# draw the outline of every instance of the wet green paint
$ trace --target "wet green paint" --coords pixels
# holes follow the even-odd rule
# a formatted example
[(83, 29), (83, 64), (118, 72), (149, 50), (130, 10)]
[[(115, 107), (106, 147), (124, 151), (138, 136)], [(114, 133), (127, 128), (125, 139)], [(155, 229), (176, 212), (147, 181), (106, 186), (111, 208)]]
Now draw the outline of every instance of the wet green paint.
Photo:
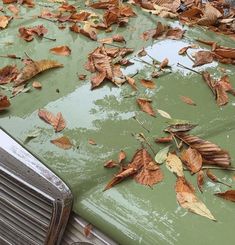
[[(127, 84), (119, 88), (108, 83), (94, 91), (90, 91), (89, 73), (84, 70), (83, 66), (89, 53), (99, 44), (67, 30), (59, 30), (54, 23), (30, 17), (39, 14), (39, 8), (28, 10), (23, 8), (24, 20), (13, 20), (9, 28), (0, 32), (0, 40), (1, 54), (15, 54), (22, 57), (25, 51), (34, 59), (55, 59), (64, 64), (64, 68), (53, 70), (40, 75), (33, 79), (41, 82), (43, 87), (41, 92), (32, 88), (30, 92), (11, 99), (12, 105), (9, 111), (0, 115), (0, 125), (22, 143), (28, 133), (38, 128), (42, 130), (40, 135), (29, 142), (25, 146), (36, 155), (68, 184), (74, 195), (74, 205), (72, 209), (121, 244), (133, 245), (138, 244), (174, 244), (178, 245), (195, 244), (211, 244), (215, 245), (232, 244), (233, 240), (235, 216), (234, 203), (227, 202), (215, 197), (213, 193), (226, 190), (224, 186), (206, 181), (204, 194), (198, 193), (198, 197), (206, 204), (218, 221), (214, 222), (190, 213), (183, 209), (177, 204), (174, 190), (175, 177), (162, 165), (165, 176), (164, 181), (151, 189), (137, 184), (132, 180), (128, 180), (105, 192), (101, 191), (116, 171), (103, 169), (103, 163), (109, 159), (117, 159), (118, 153), (121, 149), (127, 152), (129, 161), (140, 144), (130, 134), (143, 132), (157, 151), (161, 147), (153, 143), (154, 138), (163, 135), (162, 131), (166, 126), (166, 119), (158, 115), (155, 119), (140, 111), (135, 101), (136, 97), (124, 98), (133, 92)], [(144, 42), (139, 38), (142, 32), (155, 26), (157, 20), (166, 21), (136, 9), (138, 17), (132, 18), (126, 28), (113, 27), (114, 32), (109, 34), (100, 33), (99, 38), (107, 37), (117, 33), (124, 35), (127, 42), (127, 47), (135, 48), (135, 52), (131, 57), (136, 64), (125, 69), (123, 73), (131, 75), (139, 70), (136, 80), (138, 88), (137, 97), (147, 97), (153, 100), (153, 108), (167, 111), (172, 117), (189, 120), (200, 125), (191, 132), (216, 143), (231, 153), (232, 159), (235, 158), (234, 144), (235, 140), (235, 98), (229, 95), (230, 103), (224, 107), (219, 108), (214, 101), (213, 95), (199, 75), (181, 69), (176, 66), (177, 62), (189, 66), (193, 65), (187, 57), (177, 55), (179, 49), (191, 43), (195, 43), (194, 39), (199, 37), (211, 40), (218, 40), (221, 45), (233, 46), (228, 38), (206, 31), (200, 28), (192, 28), (188, 30), (184, 39), (179, 41), (166, 40)], [(157, 86), (154, 90), (146, 89), (138, 82), (142, 78), (150, 78), (151, 68), (140, 62), (134, 61), (134, 56), (142, 47), (146, 47), (148, 54), (159, 60), (169, 59), (173, 73), (154, 80)], [(56, 42), (35, 39), (32, 43), (27, 43), (17, 37), (17, 30), (20, 25), (31, 26), (43, 23), (49, 30), (48, 37), (57, 38)], [(61, 111), (67, 122), (67, 128), (61, 133), (55, 134), (51, 127), (38, 118), (37, 113), (38, 108), (45, 108), (55, 113)], [(75, 145), (73, 149), (66, 151), (62, 150), (51, 144), (50, 140), (58, 137), (63, 134), (69, 136)], [(197, 69), (201, 71), (207, 69), (219, 77), (218, 66), (227, 68), (232, 84), (235, 84), (235, 67), (219, 65), (215, 62)], [(72, 55), (68, 57), (60, 57), (49, 53), (49, 49), (58, 45), (68, 45), (72, 51)], [(233, 173), (217, 171), (218, 176), (235, 187), (231, 177)], [(190, 106), (183, 103), (180, 99), (181, 95), (190, 97), (196, 102), (197, 106)], [(135, 115), (152, 133), (147, 133), (138, 123), (131, 118)], [(76, 74), (88, 74), (87, 81), (79, 81)], [(1, 59), (1, 67), (8, 64), (13, 64), (15, 60)], [(189, 181), (196, 185), (196, 177), (187, 175)], [(96, 141), (96, 147), (87, 143), (90, 138)], [(151, 61), (150, 57), (142, 57), (147, 61)], [(180, 24), (169, 21), (173, 25)], [(204, 44), (201, 48), (207, 48)]]

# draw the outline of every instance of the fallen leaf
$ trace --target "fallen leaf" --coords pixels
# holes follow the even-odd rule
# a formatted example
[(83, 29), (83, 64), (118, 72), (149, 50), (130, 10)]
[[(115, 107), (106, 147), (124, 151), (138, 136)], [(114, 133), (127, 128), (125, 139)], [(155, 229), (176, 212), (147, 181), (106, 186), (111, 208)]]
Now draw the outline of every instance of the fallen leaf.
[(171, 118), (170, 114), (162, 110), (158, 109), (157, 108), (157, 112), (163, 117), (168, 119), (172, 119)]
[(215, 195), (224, 199), (227, 200), (234, 202), (235, 202), (235, 190), (230, 190), (223, 192), (219, 193), (215, 193)]
[(143, 47), (137, 54), (139, 57), (142, 57), (147, 55), (147, 53)]
[(69, 56), (71, 53), (71, 49), (67, 46), (58, 46), (56, 47), (52, 48), (51, 47), (50, 52), (57, 55), (65, 56)]
[(39, 117), (47, 123), (53, 125), (56, 117), (55, 118), (54, 114), (46, 110), (40, 109), (39, 108), (38, 115)]
[(46, 29), (43, 25), (40, 25), (36, 26), (27, 28), (25, 27), (20, 27), (19, 30), (18, 29), (21, 38), (28, 42), (32, 41), (34, 38), (34, 36), (43, 37), (48, 32), (47, 27)]
[(159, 67), (160, 65), (160, 69), (163, 69), (167, 67), (169, 62), (170, 61), (166, 58), (160, 63)]
[(95, 141), (93, 139), (89, 139), (88, 142), (89, 144), (93, 145), (97, 145)]
[(73, 145), (70, 140), (67, 136), (63, 136), (61, 137), (60, 137), (56, 139), (49, 141), (53, 144), (54, 144), (60, 148), (64, 149), (65, 150), (72, 148)]
[(208, 209), (203, 202), (202, 202), (195, 196), (194, 191), (195, 193), (194, 189), (188, 181), (183, 177), (178, 177), (177, 181), (176, 182), (175, 189), (178, 203), (184, 208), (189, 210), (189, 211), (215, 221), (216, 220), (209, 210)]
[(197, 174), (197, 184), (200, 191), (203, 192), (203, 189), (202, 189), (204, 182), (204, 174), (203, 170), (200, 170)]
[(138, 97), (137, 102), (139, 106), (142, 110), (143, 111), (150, 115), (154, 117), (156, 116), (156, 113), (154, 112), (150, 103), (152, 102), (147, 99), (143, 98), (139, 98)]
[(111, 159), (112, 160), (107, 160), (109, 161), (105, 162), (104, 167), (109, 168), (113, 168), (119, 165), (119, 164), (115, 162), (115, 161)]
[(168, 143), (172, 142), (172, 138), (173, 139), (171, 135), (170, 135), (167, 137), (156, 138), (155, 141), (157, 143)]
[(197, 126), (196, 124), (186, 123), (180, 123), (172, 124), (172, 123), (164, 130), (167, 132), (175, 133), (178, 132), (186, 132), (191, 130)]
[(179, 157), (175, 154), (169, 153), (166, 160), (166, 167), (177, 176), (180, 177), (184, 176), (183, 167), (183, 165)]
[(112, 37), (112, 38), (114, 42), (126, 42), (124, 37), (122, 36), (123, 35), (117, 34)]
[(187, 104), (196, 106), (196, 103), (190, 98), (186, 96), (180, 96), (180, 98), (183, 102)]
[(197, 150), (190, 147), (188, 149), (183, 151), (181, 155), (181, 159), (183, 162), (191, 172), (191, 174), (197, 173), (201, 169), (202, 165), (202, 157), (200, 153)]
[(34, 81), (32, 84), (32, 86), (36, 89), (41, 89), (42, 87), (41, 83), (37, 81)]
[(7, 96), (0, 94), (0, 112), (9, 108), (11, 104)]
[(75, 24), (71, 26), (70, 29), (72, 31), (76, 33), (79, 33), (91, 39), (92, 40), (97, 41), (97, 36), (96, 32), (92, 29), (88, 29), (86, 30)]
[(134, 90), (138, 90), (137, 85), (136, 87), (135, 79), (131, 77), (127, 76), (125, 77), (127, 82), (129, 83), (127, 84), (131, 84), (130, 85)]
[(17, 76), (19, 73), (18, 69), (17, 69), (16, 65), (10, 65), (6, 66), (1, 69), (0, 70), (0, 85), (9, 83), (13, 81)]
[(0, 29), (4, 29), (8, 26), (9, 22), (12, 18), (8, 16), (0, 16)]
[(151, 80), (141, 79), (141, 81), (140, 81), (143, 86), (147, 88), (152, 89), (156, 88), (156, 87), (155, 83)]
[(122, 161), (126, 159), (126, 154), (122, 149), (119, 153), (118, 158), (118, 162), (121, 163), (122, 163)]
[(170, 146), (168, 146), (164, 148), (158, 151), (159, 152), (155, 155), (155, 159), (154, 159), (156, 163), (161, 164), (165, 162), (167, 158), (168, 153), (170, 148)]
[(220, 183), (227, 186), (231, 188), (232, 186), (226, 183), (219, 180), (217, 176), (212, 173), (208, 168), (206, 172), (208, 178), (213, 182), (218, 183)]
[(192, 148), (197, 150), (201, 155), (203, 160), (203, 163), (207, 164), (218, 165), (216, 166), (226, 167), (230, 166), (231, 159), (229, 153), (222, 149), (217, 145), (208, 141), (202, 139), (196, 136), (191, 135), (183, 133), (184, 132), (175, 132), (174, 135), (176, 137)]
[(83, 74), (81, 74), (78, 76), (79, 80), (85, 80), (87, 75)]
[(205, 64), (212, 63), (214, 58), (212, 52), (208, 51), (200, 51), (196, 52), (194, 57), (195, 59), (193, 66), (194, 67), (200, 66)]
[(85, 237), (89, 237), (91, 233), (91, 231), (93, 228), (92, 224), (87, 224), (84, 228), (84, 233)]
[(63, 65), (56, 61), (50, 60), (42, 60), (38, 61), (33, 61), (28, 64), (22, 69), (20, 73), (17, 77), (14, 82), (14, 86), (18, 86), (23, 84), (27, 82), (27, 81), (35, 76), (40, 73), (50, 69), (55, 68), (63, 67)]

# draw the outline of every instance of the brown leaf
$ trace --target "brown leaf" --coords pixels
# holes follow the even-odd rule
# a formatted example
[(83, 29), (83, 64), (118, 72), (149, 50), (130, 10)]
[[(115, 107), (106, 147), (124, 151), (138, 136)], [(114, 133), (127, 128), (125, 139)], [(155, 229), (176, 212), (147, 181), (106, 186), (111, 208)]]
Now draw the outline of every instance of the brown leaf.
[(137, 85), (136, 87), (135, 79), (131, 77), (127, 76), (126, 75), (126, 80), (134, 90), (138, 90)]
[(91, 231), (93, 228), (92, 224), (87, 224), (84, 228), (84, 233), (85, 237), (89, 237), (91, 233)]
[(63, 65), (56, 61), (50, 60), (41, 60), (39, 61), (33, 61), (26, 65), (19, 74), (14, 82), (14, 86), (18, 86), (27, 82), (27, 81), (35, 76), (40, 73), (45, 71), (49, 69), (63, 67)]
[(180, 96), (180, 98), (183, 102), (187, 104), (196, 106), (196, 104), (191, 98), (184, 96)]
[(42, 88), (42, 84), (40, 82), (36, 81), (35, 80), (32, 84), (32, 86), (36, 89), (41, 89)]
[(166, 167), (178, 177), (180, 177), (184, 176), (183, 167), (183, 165), (179, 157), (175, 154), (169, 153), (166, 160)]
[(59, 112), (55, 118), (52, 125), (53, 125), (53, 126), (55, 130), (55, 132), (59, 132), (63, 130), (66, 126), (66, 123), (63, 117), (61, 112)]
[(147, 99), (143, 98), (138, 98), (137, 101), (138, 104), (141, 109), (141, 110), (154, 117), (156, 116), (156, 113), (154, 112), (150, 103), (151, 103), (151, 101)]
[(93, 89), (101, 85), (101, 83), (105, 80), (106, 76), (106, 72), (104, 71), (99, 73), (98, 73), (94, 76), (91, 78), (91, 82), (92, 86), (91, 89)]
[(143, 47), (137, 54), (139, 57), (142, 57), (147, 55), (147, 53)]
[(197, 173), (201, 169), (202, 165), (202, 157), (200, 153), (197, 150), (190, 147), (187, 150), (183, 151), (182, 155), (181, 153), (181, 158), (183, 162), (191, 172), (191, 174)]
[(213, 56), (212, 52), (208, 51), (198, 51), (197, 53), (196, 51), (195, 58), (195, 59), (193, 67), (195, 67), (210, 63), (214, 62), (213, 61)]
[(204, 182), (204, 174), (203, 170), (200, 170), (197, 174), (197, 184), (200, 191), (203, 192), (203, 189), (202, 189)]
[(180, 55), (185, 55), (187, 53), (188, 49), (195, 47), (193, 45), (189, 45), (189, 46), (184, 47), (179, 50), (178, 53)]
[(208, 177), (211, 181), (216, 183), (220, 183), (227, 186), (231, 188), (231, 185), (228, 184), (219, 180), (217, 176), (212, 173), (208, 168), (206, 172), (206, 173)]
[(39, 26), (36, 26), (28, 28), (24, 27), (20, 27), (19, 30), (18, 29), (21, 38), (28, 42), (32, 41), (34, 38), (34, 36), (42, 37), (43, 36), (46, 34), (47, 34), (48, 30), (42, 25), (37, 25)]
[(89, 144), (93, 145), (97, 145), (95, 141), (93, 139), (89, 139), (88, 142)]
[(69, 56), (71, 53), (71, 49), (67, 46), (58, 46), (56, 47), (52, 48), (51, 47), (50, 52), (57, 55), (65, 56)]
[(112, 160), (107, 160), (109, 161), (105, 162), (104, 167), (109, 168), (113, 168), (119, 165), (115, 162), (115, 161), (111, 159)]
[(170, 135), (167, 137), (156, 138), (155, 141), (157, 143), (168, 143), (172, 142), (172, 138), (173, 139), (171, 135)]
[(229, 191), (219, 193), (215, 193), (215, 195), (224, 199), (227, 200), (234, 202), (235, 202), (235, 190), (227, 190)]
[(230, 161), (231, 161), (229, 153), (222, 149), (217, 145), (208, 141), (202, 139), (196, 136), (190, 135), (181, 132), (177, 132), (173, 134), (175, 135), (174, 136), (181, 140), (192, 148), (197, 150), (201, 155), (204, 162), (202, 163), (215, 165), (223, 167), (227, 167), (230, 165)]
[(11, 104), (10, 101), (9, 101), (7, 96), (0, 94), (0, 111), (1, 111), (5, 110), (9, 108)]
[(19, 11), (19, 7), (18, 9), (15, 5), (11, 4), (8, 6), (8, 10), (12, 12), (14, 15), (18, 15)]
[(6, 66), (1, 69), (0, 70), (0, 84), (6, 84), (11, 82), (16, 78), (19, 73), (18, 69), (17, 69), (16, 65), (10, 65)]
[(156, 88), (156, 87), (155, 83), (151, 80), (141, 79), (141, 81), (140, 81), (143, 86), (147, 88), (152, 89)]
[(119, 153), (118, 158), (118, 162), (121, 163), (122, 163), (123, 159), (124, 161), (126, 157), (126, 154), (122, 149)]
[(54, 114), (48, 111), (43, 109), (39, 109), (38, 112), (38, 116), (47, 123), (53, 125), (54, 122), (56, 117), (55, 118)]
[(167, 67), (169, 62), (169, 61), (166, 57), (160, 64), (160, 69), (163, 69)]
[(0, 30), (3, 29), (4, 29), (8, 26), (9, 22), (12, 18), (8, 16), (0, 16)]
[(79, 80), (85, 80), (87, 75), (83, 74), (81, 74), (78, 76)]
[(195, 193), (194, 189), (190, 183), (183, 177), (178, 177), (177, 181), (176, 182), (175, 189), (178, 203), (184, 208), (189, 210), (189, 211), (215, 221), (216, 220), (209, 210), (207, 208), (204, 203), (203, 203), (195, 196), (194, 191)]
[(107, 9), (111, 7), (117, 6), (119, 4), (119, 0), (103, 0), (105, 1), (101, 1), (94, 3), (90, 4), (89, 6), (96, 9)]
[(197, 126), (198, 125), (188, 123), (185, 123), (181, 124), (174, 124), (169, 126), (164, 130), (167, 132), (175, 133), (178, 132), (186, 132), (191, 130)]
[(114, 42), (126, 42), (124, 37), (122, 36), (123, 35), (117, 34), (112, 37), (112, 38)]
[(75, 24), (71, 26), (70, 29), (72, 31), (76, 33), (79, 33), (91, 39), (92, 40), (96, 41), (97, 40), (97, 36), (96, 32), (92, 30), (88, 31), (87, 31), (84, 29)]
[(53, 144), (54, 144), (60, 148), (61, 148), (66, 150), (72, 148), (73, 145), (70, 140), (67, 136), (63, 136), (61, 137), (60, 137), (56, 139), (49, 141)]

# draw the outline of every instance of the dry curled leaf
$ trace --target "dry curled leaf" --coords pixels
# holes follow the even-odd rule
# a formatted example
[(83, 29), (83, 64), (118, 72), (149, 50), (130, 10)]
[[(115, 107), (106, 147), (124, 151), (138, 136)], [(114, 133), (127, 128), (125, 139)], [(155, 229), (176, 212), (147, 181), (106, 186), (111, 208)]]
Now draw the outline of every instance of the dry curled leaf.
[(176, 137), (192, 148), (197, 150), (201, 155), (204, 162), (202, 163), (215, 165), (223, 167), (228, 167), (230, 164), (230, 160), (231, 162), (230, 156), (228, 152), (222, 149), (217, 145), (209, 141), (204, 140), (196, 136), (190, 135), (180, 132), (175, 132), (174, 135)]
[(141, 81), (140, 81), (143, 86), (147, 88), (152, 89), (156, 88), (156, 87), (155, 83), (151, 80), (141, 79)]
[(38, 61), (33, 61), (28, 64), (27, 63), (23, 69), (22, 69), (20, 73), (17, 77), (14, 82), (14, 86), (18, 86), (23, 84), (27, 82), (27, 81), (35, 76), (40, 73), (50, 69), (55, 68), (63, 67), (64, 66), (60, 63), (56, 61), (50, 60), (40, 60)]
[(186, 96), (180, 96), (180, 99), (185, 103), (189, 105), (197, 106), (196, 105), (196, 103), (190, 98)]
[(166, 167), (177, 176), (180, 177), (184, 176), (183, 167), (183, 165), (179, 157), (175, 154), (169, 153), (166, 160)]
[(49, 141), (53, 144), (54, 144), (60, 148), (61, 148), (66, 150), (72, 148), (73, 145), (70, 140), (67, 136), (63, 136), (61, 137), (60, 137), (56, 139)]
[(32, 86), (36, 89), (41, 89), (42, 88), (42, 84), (40, 82), (36, 81), (35, 80), (32, 84)]
[(201, 66), (205, 64), (212, 63), (214, 59), (214, 57), (212, 53), (213, 52), (207, 51), (199, 51), (195, 53), (195, 60), (193, 66), (194, 67)]
[(16, 65), (9, 65), (7, 66), (6, 66), (1, 69), (0, 70), (0, 85), (2, 84), (6, 84), (11, 82), (16, 78), (19, 73), (18, 69), (17, 69)]
[(183, 162), (191, 172), (191, 174), (197, 173), (201, 169), (202, 165), (202, 157), (200, 153), (197, 150), (190, 147), (188, 149), (182, 152), (181, 157), (181, 158)]
[(166, 57), (160, 64), (160, 69), (163, 69), (167, 67), (169, 62), (169, 61)]
[(156, 138), (155, 141), (157, 143), (168, 143), (172, 142), (173, 138), (172, 139), (172, 135), (170, 135), (167, 137)]
[(0, 111), (1, 111), (5, 110), (9, 108), (11, 104), (7, 96), (0, 94)]
[(227, 200), (234, 202), (235, 202), (235, 190), (228, 190), (228, 191), (217, 193), (215, 193), (215, 195), (224, 199)]
[(51, 47), (50, 52), (57, 55), (65, 56), (69, 56), (71, 53), (71, 49), (67, 46), (58, 46), (56, 47), (52, 48)]
[(93, 228), (92, 224), (87, 224), (84, 228), (84, 233), (85, 237), (89, 237), (91, 235), (91, 231)]
[(200, 191), (203, 192), (203, 189), (202, 189), (204, 182), (204, 174), (203, 170), (200, 170), (197, 174), (197, 184)]
[(138, 104), (141, 109), (141, 110), (154, 117), (156, 116), (156, 113), (154, 112), (150, 103), (151, 103), (151, 101), (147, 99), (143, 98), (138, 98), (137, 101)]
[(89, 144), (93, 145), (97, 145), (97, 144), (93, 139), (89, 139), (88, 142)]
[(194, 191), (195, 193), (194, 189), (190, 183), (183, 177), (178, 177), (177, 181), (176, 182), (175, 189), (178, 203), (184, 208), (189, 210), (189, 211), (215, 221), (216, 220), (209, 210), (208, 209), (203, 202), (202, 202), (195, 196)]

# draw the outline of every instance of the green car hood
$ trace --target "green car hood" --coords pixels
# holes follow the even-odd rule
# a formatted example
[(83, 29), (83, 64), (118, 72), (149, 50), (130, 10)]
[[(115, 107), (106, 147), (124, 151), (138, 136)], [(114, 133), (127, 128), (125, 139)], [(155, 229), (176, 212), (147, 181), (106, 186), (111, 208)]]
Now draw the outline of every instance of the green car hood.
[[(63, 63), (65, 67), (46, 72), (33, 79), (41, 82), (43, 87), (40, 91), (32, 88), (28, 93), (23, 93), (11, 99), (12, 104), (9, 110), (0, 113), (0, 126), (23, 144), (69, 185), (74, 195), (73, 210), (119, 243), (128, 245), (145, 244), (174, 244), (178, 245), (195, 244), (232, 244), (234, 239), (235, 209), (234, 203), (225, 201), (212, 195), (216, 192), (228, 190), (225, 186), (206, 181), (203, 194), (197, 193), (198, 197), (206, 204), (218, 221), (215, 222), (189, 212), (178, 205), (174, 188), (176, 177), (162, 165), (165, 180), (151, 188), (141, 185), (130, 179), (125, 181), (109, 190), (103, 192), (104, 187), (118, 170), (106, 169), (102, 166), (108, 159), (117, 159), (118, 151), (123, 150), (128, 154), (127, 160), (130, 161), (135, 151), (142, 146), (131, 134), (143, 132), (157, 152), (161, 148), (153, 142), (155, 137), (163, 135), (167, 119), (157, 114), (156, 119), (139, 110), (135, 97), (131, 97), (133, 89), (127, 84), (117, 88), (108, 82), (96, 90), (90, 91), (90, 74), (84, 70), (84, 65), (90, 52), (100, 44), (83, 36), (71, 32), (68, 28), (61, 31), (55, 23), (31, 17), (39, 14), (39, 7), (32, 9), (23, 8), (21, 13), (24, 18), (12, 21), (7, 29), (0, 31), (0, 40), (1, 54), (15, 54), (22, 57), (25, 52), (34, 59), (52, 59)], [(235, 97), (229, 97), (229, 104), (221, 108), (217, 106), (210, 90), (199, 75), (177, 67), (177, 61), (191, 68), (192, 62), (186, 57), (177, 55), (179, 49), (195, 42), (195, 38), (214, 40), (225, 46), (235, 46), (227, 37), (210, 32), (198, 27), (193, 28), (183, 27), (186, 31), (186, 37), (178, 41), (168, 40), (144, 41), (139, 37), (143, 32), (156, 26), (157, 20), (175, 26), (181, 26), (178, 22), (162, 19), (144, 12), (136, 8), (137, 17), (131, 18), (126, 28), (113, 27), (113, 32), (109, 34), (102, 32), (97, 36), (102, 38), (121, 33), (127, 41), (126, 47), (135, 48), (135, 53), (130, 56), (135, 64), (123, 70), (125, 74), (132, 75), (139, 71), (137, 76), (138, 96), (151, 98), (153, 108), (167, 111), (172, 117), (188, 120), (198, 124), (192, 133), (217, 144), (229, 151), (233, 160), (235, 156), (234, 146), (235, 138)], [(157, 87), (152, 90), (144, 88), (138, 81), (142, 78), (148, 78), (152, 69), (147, 65), (134, 60), (134, 55), (143, 48), (158, 61), (168, 57), (173, 72), (154, 80)], [(32, 26), (42, 24), (49, 30), (48, 37), (56, 38), (56, 42), (44, 39), (36, 39), (28, 44), (17, 36), (19, 26)], [(41, 107), (55, 113), (62, 112), (68, 126), (61, 133), (55, 133), (52, 127), (41, 120), (38, 116), (38, 111)], [(235, 85), (235, 67), (214, 62), (197, 69), (202, 71), (206, 69), (217, 76), (221, 75), (217, 67), (225, 67), (230, 77), (231, 83)], [(74, 148), (67, 150), (62, 150), (49, 142), (54, 139), (66, 134), (73, 142)], [(73, 52), (69, 57), (56, 56), (50, 53), (49, 49), (59, 45), (68, 45)], [(233, 172), (214, 171), (220, 178), (234, 186), (232, 180)], [(198, 106), (189, 106), (179, 99), (180, 95), (188, 96), (196, 102)], [(29, 133), (41, 128), (39, 136), (25, 144), (24, 140)], [(1, 59), (1, 67), (12, 63), (21, 64), (14, 60)], [(151, 132), (146, 132), (133, 118), (134, 114)], [(187, 179), (196, 186), (196, 177), (186, 173)], [(81, 81), (77, 78), (77, 74), (88, 74), (88, 79)], [(97, 145), (88, 144), (89, 139), (94, 139)], [(143, 57), (144, 60), (151, 62), (150, 57)], [(209, 48), (201, 44), (201, 49)], [(79, 5), (78, 1), (70, 1)], [(45, 2), (37, 1), (38, 5)]]

